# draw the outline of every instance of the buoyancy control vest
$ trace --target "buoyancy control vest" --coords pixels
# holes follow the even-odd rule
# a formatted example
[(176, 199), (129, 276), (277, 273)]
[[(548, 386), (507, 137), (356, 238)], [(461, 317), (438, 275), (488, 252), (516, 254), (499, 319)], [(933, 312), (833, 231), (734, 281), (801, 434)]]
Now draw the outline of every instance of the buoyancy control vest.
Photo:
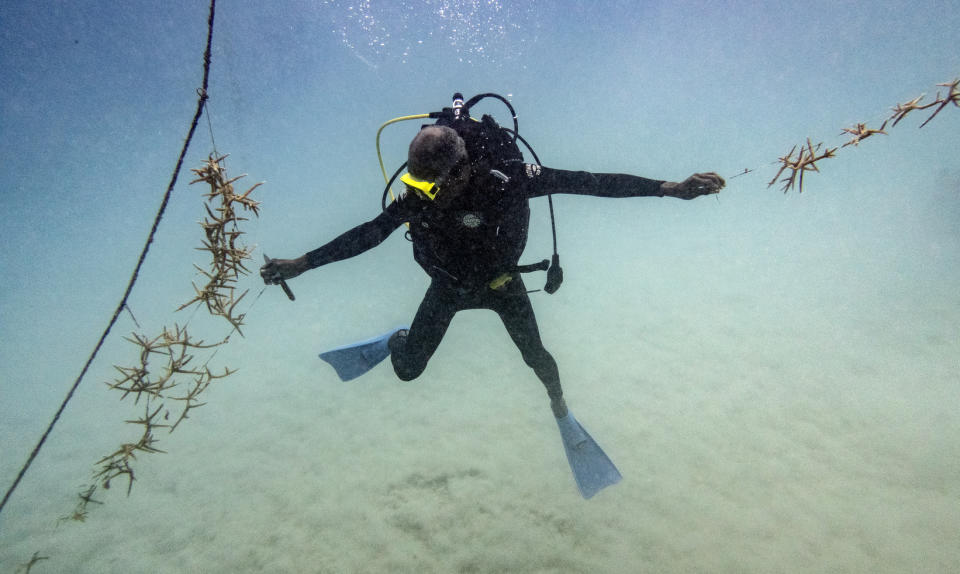
[[(385, 123), (379, 130), (394, 122), (407, 119), (430, 118), (437, 120), (434, 125), (452, 127), (464, 141), (471, 164), (470, 189), (443, 210), (431, 210), (425, 203), (416, 222), (411, 222), (408, 236), (414, 244), (415, 259), (433, 278), (445, 278), (471, 287), (482, 281), (496, 283), (507, 279), (511, 273), (547, 270), (548, 280), (544, 290), (552, 294), (558, 289), (563, 278), (557, 251), (552, 197), (548, 196), (553, 234), (553, 258), (531, 265), (517, 265), (525, 246), (529, 224), (530, 211), (526, 196), (519, 187), (524, 176), (524, 158), (516, 140), (523, 142), (539, 166), (539, 159), (529, 145), (518, 133), (517, 116), (510, 102), (496, 94), (480, 94), (465, 102), (458, 92), (453, 98), (453, 105), (438, 112), (398, 118)], [(492, 116), (484, 114), (479, 121), (470, 116), (470, 107), (488, 96), (503, 102), (511, 112), (514, 129), (510, 130), (499, 125)], [(391, 185), (405, 167), (405, 162), (388, 181), (381, 201), (385, 210), (387, 194), (392, 194)], [(380, 156), (378, 130), (377, 151)]]

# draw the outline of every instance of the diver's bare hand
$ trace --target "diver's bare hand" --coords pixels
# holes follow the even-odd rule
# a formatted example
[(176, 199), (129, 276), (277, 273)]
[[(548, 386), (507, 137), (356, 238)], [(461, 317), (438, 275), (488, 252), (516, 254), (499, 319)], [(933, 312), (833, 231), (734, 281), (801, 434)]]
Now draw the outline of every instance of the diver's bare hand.
[(290, 260), (280, 259), (272, 259), (260, 268), (260, 274), (266, 284), (278, 284), (283, 280), (291, 279), (298, 276), (309, 268), (304, 257)]
[(664, 195), (688, 200), (699, 196), (718, 193), (725, 185), (724, 179), (719, 175), (713, 172), (693, 174), (681, 183), (671, 182), (664, 182), (661, 186), (660, 192)]

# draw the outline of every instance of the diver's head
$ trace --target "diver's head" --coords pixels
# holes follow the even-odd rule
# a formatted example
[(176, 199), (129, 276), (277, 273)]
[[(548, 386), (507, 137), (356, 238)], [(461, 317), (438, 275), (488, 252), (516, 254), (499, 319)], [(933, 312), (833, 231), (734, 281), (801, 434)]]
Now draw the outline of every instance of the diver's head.
[(469, 159), (464, 141), (451, 127), (433, 125), (422, 128), (410, 143), (408, 154), (408, 172), (400, 179), (423, 197), (434, 200), (439, 197), (449, 201), (460, 190), (469, 178)]

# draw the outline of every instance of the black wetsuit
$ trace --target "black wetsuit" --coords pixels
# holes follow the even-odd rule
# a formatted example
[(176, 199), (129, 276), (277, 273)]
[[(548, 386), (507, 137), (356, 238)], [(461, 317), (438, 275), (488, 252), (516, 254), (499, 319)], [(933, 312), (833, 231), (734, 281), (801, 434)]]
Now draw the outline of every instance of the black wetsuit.
[[(530, 213), (528, 199), (552, 194), (571, 194), (610, 197), (660, 196), (660, 181), (622, 174), (601, 174), (558, 170), (527, 164), (515, 164), (506, 183), (490, 173), (475, 172), (464, 190), (441, 210), (438, 206), (411, 193), (404, 194), (374, 219), (356, 227), (306, 255), (312, 268), (355, 256), (379, 244), (405, 222), (409, 222), (415, 259), (433, 279), (406, 336), (392, 338), (391, 355), (395, 372), (402, 380), (412, 380), (422, 373), (456, 313), (468, 309), (489, 309), (497, 312), (525, 360), (545, 386), (551, 399), (561, 398), (562, 394), (556, 362), (542, 344), (535, 316), (523, 282), (515, 269), (526, 243)], [(498, 289), (491, 288), (490, 282), (508, 273), (511, 280)]]

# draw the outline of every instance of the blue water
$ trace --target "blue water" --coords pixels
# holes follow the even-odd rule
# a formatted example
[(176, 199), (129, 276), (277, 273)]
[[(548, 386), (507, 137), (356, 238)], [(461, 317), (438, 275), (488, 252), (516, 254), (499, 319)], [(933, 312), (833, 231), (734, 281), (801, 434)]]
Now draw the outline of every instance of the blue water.
[[(266, 4), (220, 1), (216, 13), (208, 106), (129, 304), (140, 328), (124, 313), (31, 470), (0, 516), (0, 568), (12, 571), (39, 552), (33, 572), (946, 572), (959, 570), (960, 420), (955, 408), (960, 382), (960, 108), (950, 105), (920, 130), (934, 109), (913, 112), (897, 126), (838, 152), (805, 176), (803, 194), (768, 186), (780, 157), (808, 139), (832, 148), (850, 140), (840, 131), (861, 122), (878, 129), (893, 107), (923, 94), (929, 103), (960, 75), (958, 2), (806, 3), (467, 2), (322, 2), (303, 0)], [(697, 171), (716, 171), (729, 179), (721, 195), (694, 200), (555, 198), (566, 283), (556, 295), (533, 296), (544, 342), (557, 359), (569, 405), (620, 468), (625, 480), (586, 502), (577, 495), (543, 391), (492, 314), (472, 310), (459, 315), (426, 372), (415, 383), (399, 384), (385, 363), (358, 381), (343, 385), (315, 353), (410, 321), (427, 283), (400, 232), (374, 251), (291, 280), (296, 303), (250, 276), (245, 336), (196, 359), (239, 371), (214, 385), (176, 433), (159, 432), (161, 454), (138, 455), (134, 487), (100, 490), (85, 522), (66, 521), (98, 460), (138, 435), (124, 421), (141, 417), (144, 408), (103, 385), (138, 355), (124, 336), (189, 323), (193, 336), (215, 342), (230, 333), (225, 324), (175, 308), (193, 296), (204, 190), (187, 182), (215, 145), (243, 189), (260, 180), (261, 216), (243, 226), (255, 257), (296, 257), (377, 214), (383, 185), (374, 147), (376, 129), (392, 117), (438, 110), (456, 93), (503, 93), (518, 110), (520, 129), (547, 166), (679, 180)], [(0, 3), (0, 267), (6, 280), (0, 301), (0, 482), (6, 491), (48, 423), (112, 315), (143, 246), (195, 110), (207, 27), (206, 3)], [(387, 127), (382, 143), (388, 171), (400, 164), (418, 121)], [(549, 255), (549, 216), (538, 199), (525, 260)], [(508, 123), (505, 107), (486, 101), (481, 109)]]

